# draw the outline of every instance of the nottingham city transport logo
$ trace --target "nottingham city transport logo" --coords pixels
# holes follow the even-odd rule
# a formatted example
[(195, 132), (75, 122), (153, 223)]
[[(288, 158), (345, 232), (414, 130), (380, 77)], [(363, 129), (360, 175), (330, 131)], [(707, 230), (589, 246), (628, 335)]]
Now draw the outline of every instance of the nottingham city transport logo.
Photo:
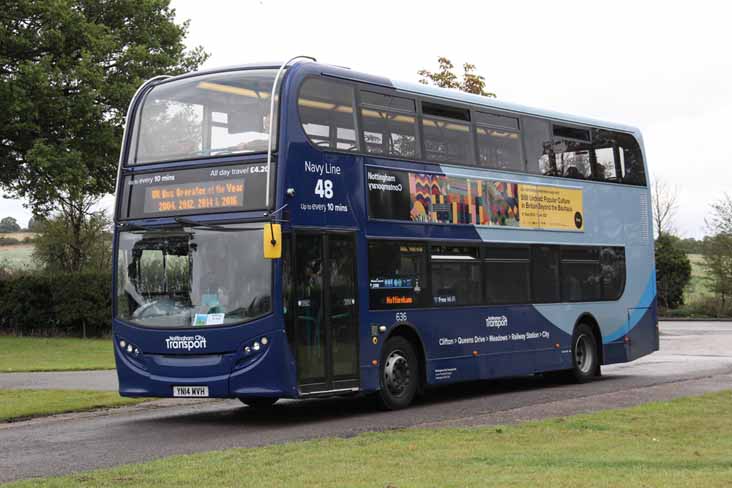
[(500, 316), (490, 316), (485, 319), (486, 327), (491, 328), (500, 328), (507, 327), (508, 323), (508, 318), (504, 315)]
[(182, 349), (190, 351), (196, 349), (204, 349), (207, 347), (206, 342), (206, 338), (200, 335), (193, 336), (170, 336), (165, 339), (166, 347), (167, 349), (180, 350)]

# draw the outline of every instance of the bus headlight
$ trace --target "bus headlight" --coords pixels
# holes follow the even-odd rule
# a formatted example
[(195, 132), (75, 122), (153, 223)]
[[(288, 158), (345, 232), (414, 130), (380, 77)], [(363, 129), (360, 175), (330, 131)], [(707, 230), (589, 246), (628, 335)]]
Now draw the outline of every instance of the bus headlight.
[(262, 337), (249, 344), (245, 344), (242, 349), (245, 354), (256, 353), (262, 351), (269, 343), (269, 339), (266, 337)]

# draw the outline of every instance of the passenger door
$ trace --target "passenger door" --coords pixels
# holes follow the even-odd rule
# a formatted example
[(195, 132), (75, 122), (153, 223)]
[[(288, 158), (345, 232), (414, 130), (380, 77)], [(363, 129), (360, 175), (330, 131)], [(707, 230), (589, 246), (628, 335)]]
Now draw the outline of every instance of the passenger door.
[(294, 279), (294, 337), (298, 384), (302, 394), (357, 389), (359, 384), (358, 351), (358, 319), (356, 298), (357, 294), (355, 256), (355, 239), (353, 233), (325, 233), (299, 232), (294, 235), (293, 271)]

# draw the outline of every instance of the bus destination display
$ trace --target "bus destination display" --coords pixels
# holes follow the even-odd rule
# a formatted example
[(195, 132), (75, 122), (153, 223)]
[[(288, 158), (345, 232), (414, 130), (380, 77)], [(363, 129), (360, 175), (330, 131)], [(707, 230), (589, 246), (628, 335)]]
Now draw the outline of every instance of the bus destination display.
[(155, 186), (146, 189), (144, 210), (145, 214), (168, 212), (239, 208), (243, 206), (244, 194), (244, 179), (231, 179), (221, 183), (208, 182)]
[(206, 213), (256, 210), (265, 208), (265, 193), (267, 166), (261, 163), (253, 164), (189, 169), (127, 176), (124, 181), (120, 219), (127, 219), (187, 215)]

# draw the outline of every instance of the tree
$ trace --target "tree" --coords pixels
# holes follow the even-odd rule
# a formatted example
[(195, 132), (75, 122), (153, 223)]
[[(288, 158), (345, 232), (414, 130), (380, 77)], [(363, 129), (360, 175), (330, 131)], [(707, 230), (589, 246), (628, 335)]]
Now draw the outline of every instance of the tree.
[(200, 46), (187, 52), (183, 42), (188, 32), (188, 22), (176, 25), (168, 0), (15, 0), (4, 3), (0, 16), (0, 120), (0, 186), (16, 197), (25, 198), (36, 216), (47, 216), (56, 211), (62, 214), (72, 233), (73, 269), (78, 270), (84, 258), (80, 254), (82, 229), (95, 200), (114, 190), (117, 161), (127, 106), (136, 89), (146, 79), (162, 73), (176, 74), (197, 68), (208, 56)]
[[(83, 221), (79, 238), (73, 235), (73, 227), (66, 222), (63, 213), (40, 222), (40, 234), (33, 240), (34, 246), (33, 258), (47, 271), (51, 273), (59, 273), (80, 271), (101, 272), (111, 269), (112, 246), (111, 221), (107, 215), (102, 212), (93, 212)], [(82, 255), (81, 263), (76, 262), (77, 255)], [(77, 245), (81, 246), (78, 250)]]
[(732, 294), (732, 198), (726, 193), (723, 198), (712, 204), (712, 216), (705, 222), (710, 235), (705, 238), (703, 244), (703, 251), (704, 265), (708, 272), (706, 278), (712, 290), (719, 300), (720, 312), (724, 312), (728, 305), (728, 301)]
[(41, 231), (42, 227), (42, 223), (43, 219), (39, 219), (35, 217), (31, 217), (28, 222), (27, 227), (28, 232), (32, 232), (36, 233)]
[(664, 233), (657, 238), (655, 245), (656, 271), (657, 293), (659, 304), (664, 307), (673, 309), (683, 304), (684, 290), (691, 278), (691, 264), (686, 254), (679, 244), (679, 239), (672, 235)]
[(4, 233), (17, 232), (21, 230), (21, 228), (16, 219), (12, 217), (6, 217), (0, 220), (0, 233)]
[(424, 69), (418, 71), (418, 75), (422, 77), (419, 81), (423, 84), (433, 84), (440, 87), (447, 88), (458, 89), (462, 91), (479, 95), (495, 98), (497, 94), (485, 91), (485, 78), (474, 73), (476, 66), (470, 63), (463, 63), (463, 69), (464, 73), (461, 81), (453, 71), (454, 66), (448, 58), (444, 57), (438, 57), (439, 71), (434, 72)]
[(674, 234), (674, 226), (673, 221), (675, 217), (678, 206), (678, 200), (679, 188), (676, 186), (671, 186), (663, 179), (659, 177), (653, 179), (652, 190), (653, 214), (656, 234), (659, 238), (663, 234)]

